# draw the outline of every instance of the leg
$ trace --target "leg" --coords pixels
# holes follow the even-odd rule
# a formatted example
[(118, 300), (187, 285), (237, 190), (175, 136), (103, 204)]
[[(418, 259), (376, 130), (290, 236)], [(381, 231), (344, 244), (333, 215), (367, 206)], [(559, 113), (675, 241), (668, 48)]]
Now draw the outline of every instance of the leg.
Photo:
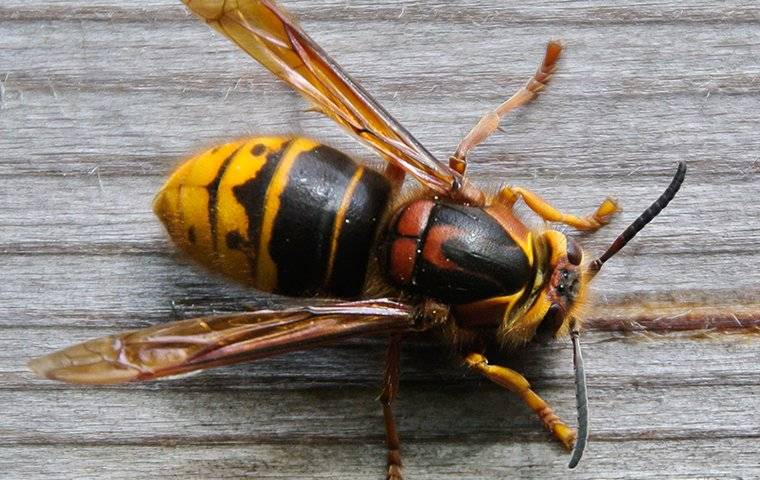
[(405, 176), (405, 171), (401, 168), (390, 162), (389, 162), (384, 170), (384, 174), (391, 184), (391, 188), (393, 193), (394, 194), (399, 192), (404, 182)]
[(385, 423), (387, 448), (388, 452), (387, 464), (388, 470), (386, 480), (402, 480), (402, 464), (400, 454), (400, 443), (395, 420), (392, 409), (392, 403), (396, 396), (398, 390), (399, 376), (400, 348), (401, 338), (398, 334), (391, 337), (387, 354), (383, 388), (382, 392), (379, 398), (382, 405)]
[(521, 197), (529, 208), (546, 221), (562, 223), (573, 227), (580, 230), (596, 230), (608, 223), (611, 217), (620, 210), (615, 200), (608, 198), (604, 200), (592, 215), (585, 217), (579, 217), (561, 212), (552, 206), (539, 196), (529, 190), (518, 187), (511, 187), (507, 186), (502, 188), (495, 200), (510, 207)]
[(466, 168), (466, 159), (468, 152), (485, 140), (489, 136), (497, 130), (502, 119), (507, 113), (537, 97), (539, 93), (548, 83), (556, 66), (562, 50), (562, 46), (558, 41), (552, 40), (547, 44), (545, 56), (535, 73), (522, 88), (494, 110), (486, 113), (460, 143), (455, 153), (450, 158), (449, 163), (450, 167), (463, 175)]
[(559, 419), (548, 404), (530, 388), (528, 381), (518, 372), (505, 367), (489, 365), (487, 360), (482, 354), (472, 353), (465, 357), (464, 362), (466, 366), (479, 372), (495, 383), (517, 393), (522, 399), (539, 417), (545, 426), (552, 434), (558, 440), (568, 449), (572, 449), (577, 433)]

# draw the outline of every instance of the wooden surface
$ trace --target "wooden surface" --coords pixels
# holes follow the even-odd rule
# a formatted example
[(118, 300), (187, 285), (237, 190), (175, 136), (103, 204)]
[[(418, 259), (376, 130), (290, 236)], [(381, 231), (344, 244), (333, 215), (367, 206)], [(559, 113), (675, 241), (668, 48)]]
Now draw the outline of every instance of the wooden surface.
[[(0, 473), (1, 478), (304, 478), (381, 479), (385, 458), (381, 412), (376, 401), (384, 339), (360, 339), (337, 346), (209, 372), (185, 380), (108, 388), (78, 388), (35, 379), (24, 367), (30, 357), (94, 336), (198, 314), (276, 301), (210, 277), (178, 257), (149, 209), (153, 193), (180, 158), (219, 141), (254, 133), (305, 133), (376, 164), (377, 160), (326, 120), (308, 111), (303, 101), (173, 1), (4, 1), (0, 6), (0, 312)], [(757, 132), (760, 118), (760, 8), (752, 1), (508, 2), (501, 0), (337, 1), (295, 0), (287, 2), (310, 33), (432, 151), (445, 159), (481, 113), (514, 92), (535, 68), (547, 38), (563, 38), (568, 50), (553, 83), (537, 103), (508, 118), (504, 130), (472, 155), (472, 179), (493, 188), (506, 181), (531, 188), (572, 212), (588, 212), (608, 193), (617, 197), (626, 210), (612, 226), (582, 241), (593, 252), (599, 251), (665, 187), (679, 159), (691, 168), (681, 195), (596, 281), (590, 317), (619, 326), (646, 320), (653, 324), (686, 315), (757, 320), (760, 289), (760, 158)], [(566, 471), (567, 456), (511, 395), (461, 370), (443, 348), (419, 342), (406, 346), (397, 412), (408, 479), (580, 478), (758, 478), (760, 347), (757, 335), (629, 335), (592, 329), (584, 336), (592, 416), (590, 448), (577, 471)], [(567, 342), (545, 347), (532, 346), (506, 363), (522, 370), (563, 417), (574, 423), (571, 352)]]

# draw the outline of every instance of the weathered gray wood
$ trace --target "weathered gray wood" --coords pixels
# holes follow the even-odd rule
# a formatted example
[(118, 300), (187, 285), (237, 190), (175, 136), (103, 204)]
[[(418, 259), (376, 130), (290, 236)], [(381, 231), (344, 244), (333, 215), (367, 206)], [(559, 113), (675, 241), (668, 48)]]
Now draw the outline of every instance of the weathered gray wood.
[[(0, 257), (4, 278), (0, 288), (0, 466), (3, 478), (381, 478), (385, 456), (381, 412), (375, 401), (384, 346), (382, 339), (358, 339), (342, 345), (214, 371), (183, 380), (110, 388), (76, 388), (35, 379), (24, 367), (27, 359), (78, 340), (185, 316), (280, 302), (208, 276), (177, 256), (151, 213), (150, 200), (167, 173), (185, 156), (219, 141), (257, 133), (294, 133), (310, 135), (377, 165), (377, 160), (259, 67), (172, 1), (5, 1), (0, 8)], [(482, 113), (513, 92), (535, 68), (547, 38), (564, 38), (567, 53), (553, 82), (538, 102), (508, 118), (504, 132), (474, 151), (470, 172), (474, 180), (493, 189), (506, 182), (529, 186), (569, 211), (588, 212), (606, 195), (616, 195), (626, 210), (612, 226), (582, 241), (593, 252), (601, 250), (665, 186), (677, 160), (689, 162), (688, 180), (677, 200), (598, 277), (587, 315), (593, 318), (634, 319), (643, 314), (667, 317), (701, 311), (749, 317), (760, 310), (760, 201), (760, 159), (756, 134), (760, 119), (760, 7), (745, 1), (572, 2), (296, 0), (287, 2), (312, 35), (438, 156), (445, 157)], [(592, 423), (591, 447), (574, 478), (757, 478), (760, 343), (755, 335), (624, 335), (599, 331), (586, 334)], [(402, 394), (397, 409), (409, 479), (553, 478), (566, 475), (566, 456), (510, 395), (456, 367), (445, 348), (414, 341), (404, 352)], [(504, 362), (521, 370), (564, 417), (572, 421), (574, 404), (569, 345), (533, 346)]]

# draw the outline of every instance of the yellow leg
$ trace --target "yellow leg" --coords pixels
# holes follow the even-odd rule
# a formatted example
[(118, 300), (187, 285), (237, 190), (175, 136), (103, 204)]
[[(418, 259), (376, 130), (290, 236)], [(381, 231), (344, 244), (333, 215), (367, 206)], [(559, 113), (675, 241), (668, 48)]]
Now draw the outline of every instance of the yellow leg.
[(611, 217), (620, 210), (616, 201), (611, 198), (606, 198), (592, 215), (585, 217), (580, 217), (564, 213), (558, 210), (548, 203), (538, 195), (526, 189), (508, 186), (502, 188), (497, 197), (497, 201), (511, 207), (520, 196), (528, 207), (546, 221), (562, 223), (573, 227), (580, 230), (596, 230), (608, 223)]
[(537, 414), (544, 425), (556, 439), (560, 441), (568, 450), (572, 449), (576, 436), (576, 431), (561, 421), (546, 402), (530, 388), (530, 384), (520, 373), (508, 368), (489, 364), (485, 356), (477, 353), (471, 353), (465, 357), (464, 362), (466, 366), (480, 373), (495, 383), (519, 395), (526, 405)]

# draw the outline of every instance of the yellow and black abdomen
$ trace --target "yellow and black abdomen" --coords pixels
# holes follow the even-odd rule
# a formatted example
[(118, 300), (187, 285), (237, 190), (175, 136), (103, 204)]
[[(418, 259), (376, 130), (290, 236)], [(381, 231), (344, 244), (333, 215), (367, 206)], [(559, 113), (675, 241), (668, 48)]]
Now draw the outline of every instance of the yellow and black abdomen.
[(390, 189), (389, 183), (381, 174), (358, 164), (340, 152), (306, 138), (258, 137), (221, 145), (189, 160), (177, 169), (156, 197), (154, 210), (164, 223), (172, 239), (181, 249), (203, 265), (264, 291), (295, 296), (325, 295), (343, 297), (356, 297), (362, 290), (370, 254), (378, 227), (388, 204)]

